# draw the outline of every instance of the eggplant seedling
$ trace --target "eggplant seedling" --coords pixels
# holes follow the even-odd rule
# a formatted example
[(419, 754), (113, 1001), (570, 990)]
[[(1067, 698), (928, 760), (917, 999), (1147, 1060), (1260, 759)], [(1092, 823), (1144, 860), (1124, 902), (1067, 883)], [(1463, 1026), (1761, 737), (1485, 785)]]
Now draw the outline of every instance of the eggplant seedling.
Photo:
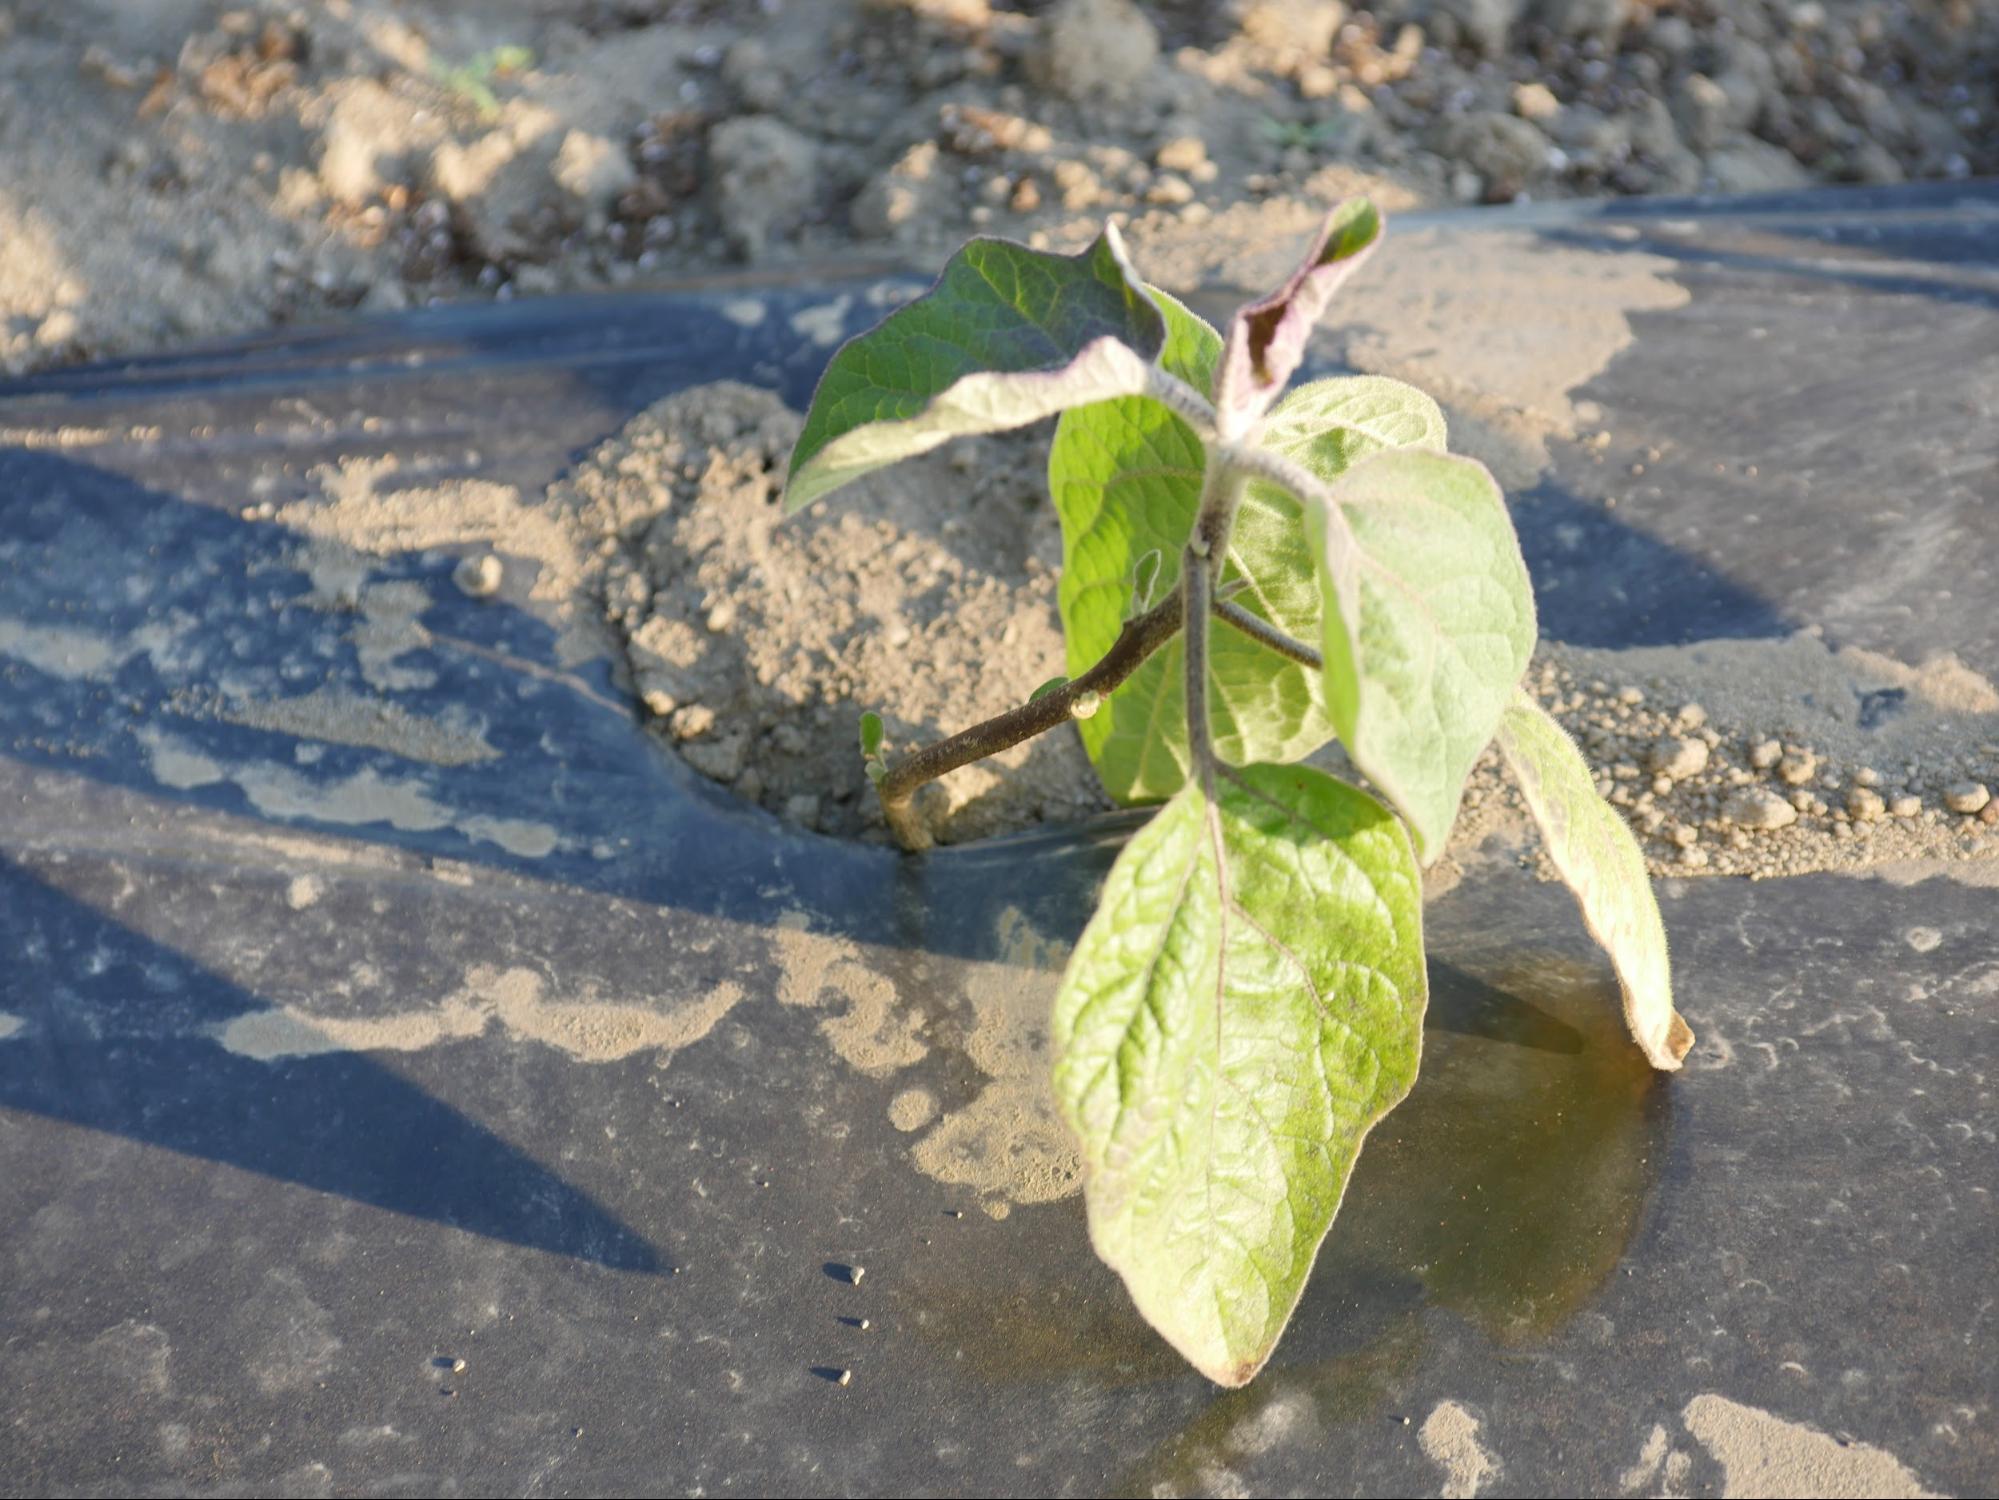
[[(1225, 336), (1135, 274), (1114, 225), (1074, 257), (978, 238), (954, 255), (935, 287), (838, 350), (819, 384), (790, 462), (785, 507), (794, 512), (883, 466), (963, 435), (1009, 429), (1058, 414), (1048, 478), (1063, 529), (1066, 671), (1009, 712), (893, 759), (871, 714), (861, 744), (891, 832), (911, 851), (930, 842), (913, 794), (934, 777), (1069, 722), (1117, 801), (1164, 804), (1118, 857), (1060, 983), (1053, 1021), (1056, 1097), (1083, 1146), (1090, 1235), (1150, 1323), (1211, 1380), (1237, 1387), (1263, 1367), (1296, 1305), (1368, 1131), (1415, 1083), (1427, 994), (1420, 869), (1443, 851), (1470, 769), (1495, 738), (1590, 929), (1612, 957), (1630, 1030), (1655, 1068), (1676, 1070), (1694, 1038), (1672, 1005), (1665, 933), (1636, 842), (1566, 734), (1520, 687), (1537, 635), (1530, 579), (1500, 489), (1482, 464), (1447, 452), (1444, 415), (1426, 394), (1391, 379), (1351, 375), (1288, 387), (1331, 295), (1379, 245), (1383, 223), (1367, 201), (1334, 209), (1283, 286), (1236, 312)], [(1298, 762), (1337, 736), (1373, 793)]]

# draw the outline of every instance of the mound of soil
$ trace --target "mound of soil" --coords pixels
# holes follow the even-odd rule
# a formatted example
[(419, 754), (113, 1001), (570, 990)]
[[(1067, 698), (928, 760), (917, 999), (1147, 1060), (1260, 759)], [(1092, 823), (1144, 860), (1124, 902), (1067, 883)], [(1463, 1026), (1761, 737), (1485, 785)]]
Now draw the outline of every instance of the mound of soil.
[[(721, 382), (658, 403), (590, 454), (550, 495), (553, 510), (623, 517), (601, 574), (603, 608), (649, 722), (700, 772), (800, 824), (839, 836), (887, 837), (857, 749), (859, 714), (870, 707), (883, 717), (891, 756), (1016, 705), (1064, 666), (1054, 587), (1060, 560), (1060, 531), (1044, 492), (1046, 429), (961, 442), (873, 476), (853, 493), (786, 520), (780, 505), (780, 475), (800, 420), (768, 392)], [(945, 842), (1073, 819), (1107, 805), (1074, 732), (1064, 728), (940, 780), (919, 805)]]

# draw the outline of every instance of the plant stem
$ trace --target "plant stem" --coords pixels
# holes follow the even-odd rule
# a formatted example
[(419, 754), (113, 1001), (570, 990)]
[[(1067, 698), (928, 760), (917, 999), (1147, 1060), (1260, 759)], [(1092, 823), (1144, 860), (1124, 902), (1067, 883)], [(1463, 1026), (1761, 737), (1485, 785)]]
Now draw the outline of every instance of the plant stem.
[(1208, 649), (1215, 557), (1197, 551), (1198, 536), (1188, 544), (1182, 558), (1182, 592), (1185, 620), (1185, 706), (1190, 757), (1204, 788), (1212, 798), (1216, 762), (1208, 711)]
[(1260, 617), (1239, 606), (1217, 597), (1211, 606), (1215, 616), (1266, 647), (1314, 670), (1323, 670), (1323, 659), (1321, 653), (1288, 635)]
[(1205, 446), (1213, 440), (1217, 422), (1216, 409), (1206, 396), (1195, 387), (1155, 365), (1152, 370), (1150, 387), (1146, 393), (1167, 407), (1194, 429)]
[(1112, 647), (1088, 671), (1054, 691), (916, 751), (898, 761), (877, 785), (885, 820), (900, 847), (915, 853), (931, 847), (932, 837), (914, 807), (913, 796), (921, 786), (949, 772), (999, 752), (1069, 720), (1075, 705), (1085, 694), (1108, 695), (1181, 629), (1184, 596), (1177, 590), (1158, 606), (1125, 623)]
[(1210, 560), (1211, 583), (1218, 577), (1231, 540), (1235, 518), (1249, 475), (1216, 450), (1211, 448), (1198, 510), (1189, 544), (1194, 553)]

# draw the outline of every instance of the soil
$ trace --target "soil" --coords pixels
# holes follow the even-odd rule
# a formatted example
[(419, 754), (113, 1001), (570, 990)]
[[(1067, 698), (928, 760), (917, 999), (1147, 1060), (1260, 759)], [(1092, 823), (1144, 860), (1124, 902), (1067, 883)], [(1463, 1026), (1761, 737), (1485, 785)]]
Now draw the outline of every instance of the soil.
[[(1044, 495), (1045, 430), (959, 443), (871, 477), (852, 500), (781, 520), (778, 480), (799, 419), (768, 393), (723, 383), (682, 393), (644, 412), (551, 490), (546, 514), (582, 517), (577, 547), (602, 559), (595, 590), (648, 722), (696, 769), (790, 820), (839, 836), (886, 837), (856, 746), (859, 714), (870, 707), (884, 716), (891, 755), (1017, 704), (1064, 665), (1054, 588), (1061, 529)], [(1612, 651), (1543, 644), (1527, 682), (1582, 746), (1610, 800), (1627, 812), (1655, 873), (1772, 875), (1999, 856), (1999, 802), (1975, 795), (1999, 783), (1999, 689), (1950, 655), (1913, 666), (1801, 633), (1786, 639)], [(944, 779), (927, 811), (944, 843), (1072, 820), (1106, 806), (1074, 731), (1064, 728)], [(1473, 774), (1462, 823), (1438, 880), (1495, 838), (1530, 863), (1538, 860), (1519, 795), (1491, 756)], [(1338, 774), (1354, 775), (1335, 744), (1316, 758)]]
[(729, 266), (891, 258), (929, 267), (973, 231), (1069, 247), (1118, 213), (1158, 280), (1179, 286), (1236, 247), (1290, 238), (1328, 196), (1366, 187), (1387, 206), (1955, 177), (1999, 171), (1999, 9), (1975, 0), (1237, 0), (1017, 0), (332, 0), (308, 7), (291, 0), (17, 0), (0, 11), (0, 373), (149, 350), (342, 311), (627, 284)]
[[(1045, 498), (1046, 427), (957, 443), (873, 475), (831, 504), (782, 520), (778, 487), (800, 417), (767, 392), (723, 382), (682, 392), (639, 414), (541, 495), (362, 458), (317, 470), (318, 497), (243, 512), (296, 533), (318, 605), (350, 617), (371, 696), (179, 704), (183, 712), (308, 729), (316, 739), (382, 746), (414, 760), (462, 764), (491, 754), (477, 726), (412, 716), (386, 696), (421, 682), (406, 656), (425, 643), (421, 584), (369, 581), (370, 557), (443, 547), (463, 553), (457, 587), (548, 613), (566, 660), (612, 656), (637, 713), (696, 770), (789, 821), (836, 836), (887, 839), (858, 751), (858, 716), (869, 708), (884, 716), (891, 756), (1017, 704), (1065, 666), (1055, 599), (1060, 526)], [(1999, 688), (1951, 655), (1912, 664), (1827, 642), (1811, 629), (1790, 637), (1608, 652), (1544, 643), (1526, 681), (1580, 743), (1607, 796), (1627, 813), (1655, 874), (1688, 875), (1999, 868)], [(920, 805), (945, 843), (1075, 820), (1107, 806), (1074, 731), (1063, 728), (942, 780)], [(1447, 393), (1454, 444), (1530, 481), (1539, 442), (1593, 418), (1559, 391), (1506, 408), (1507, 423), (1480, 420), (1500, 407), (1469, 387)], [(1439, 888), (1482, 852), (1539, 864), (1528, 816), (1494, 756), (1473, 771), (1456, 837), (1431, 879)], [(1660, 283), (1636, 265), (1578, 326), (1605, 361), (1627, 336), (1618, 308), (1663, 305)], [(113, 646), (49, 633), (0, 645), (65, 672), (93, 671)], [(540, 828), (478, 830), (510, 847), (542, 848), (552, 835)], [(260, 796), (295, 794), (277, 771), (260, 770)], [(424, 804), (403, 813), (429, 827), (457, 816)], [(1355, 775), (1335, 744), (1315, 758), (1335, 774)], [(1559, 259), (1543, 269), (1572, 288), (1590, 285)], [(1482, 384), (1521, 389), (1505, 359)], [(203, 765), (174, 773), (208, 779), (250, 771)], [(150, 753), (178, 768), (177, 747), (163, 742)], [(1400, 371), (1392, 346), (1375, 363)]]
[[(784, 520), (779, 481), (799, 420), (770, 393), (727, 383), (694, 389), (657, 404), (593, 452), (550, 493), (551, 510), (615, 520), (600, 582), (604, 609), (645, 715), (694, 768), (797, 823), (839, 836), (887, 837), (858, 749), (858, 714), (871, 707), (883, 717), (890, 756), (1017, 705), (1064, 666), (1055, 598), (1061, 539), (1042, 475), (1048, 429), (964, 441), (876, 475), (852, 503)], [(945, 842), (1078, 818), (1107, 804), (1073, 731), (1041, 737), (938, 781), (919, 805)]]

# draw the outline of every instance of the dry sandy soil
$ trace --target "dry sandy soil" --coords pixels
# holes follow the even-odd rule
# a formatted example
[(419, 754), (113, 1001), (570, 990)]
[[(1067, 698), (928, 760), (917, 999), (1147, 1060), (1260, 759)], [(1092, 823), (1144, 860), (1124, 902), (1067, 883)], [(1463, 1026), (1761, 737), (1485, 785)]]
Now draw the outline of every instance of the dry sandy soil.
[(141, 351), (345, 310), (626, 283), (724, 266), (869, 255), (929, 265), (975, 229), (1071, 244), (1116, 211), (1139, 232), (1197, 231), (1208, 218), (1370, 186), (1389, 205), (1958, 177), (1999, 171), (1999, 8), (1985, 0), (1387, 0), (1353, 7), (1331, 0), (455, 0), (144, 0), (15, 0), (0, 9), (0, 372)]

